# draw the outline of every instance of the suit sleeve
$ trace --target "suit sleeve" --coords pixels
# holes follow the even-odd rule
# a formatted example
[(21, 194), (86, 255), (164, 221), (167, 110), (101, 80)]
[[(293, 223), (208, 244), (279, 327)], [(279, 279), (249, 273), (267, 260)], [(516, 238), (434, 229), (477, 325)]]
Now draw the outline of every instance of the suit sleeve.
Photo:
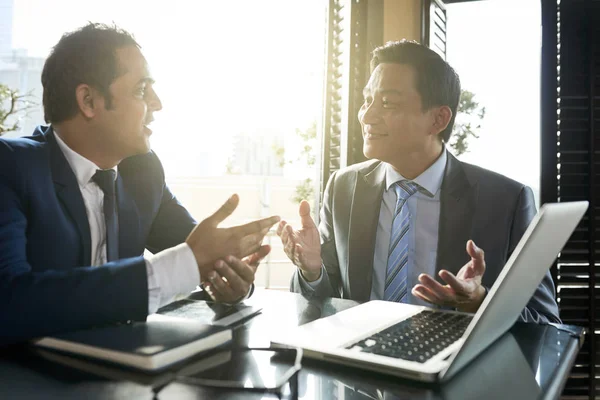
[(333, 201), (336, 172), (330, 178), (325, 189), (320, 216), (319, 230), (321, 239), (321, 256), (323, 264), (323, 273), (319, 283), (316, 285), (308, 285), (302, 278), (297, 268), (291, 280), (291, 291), (302, 293), (309, 296), (328, 297), (341, 297), (340, 288), (341, 284), (339, 264), (337, 255), (335, 237), (333, 223)]
[[(550, 272), (548, 271), (531, 299), (521, 314), (520, 320), (526, 322), (544, 323), (551, 322), (560, 323), (559, 312), (555, 297), (555, 287)], [(536, 213), (535, 203), (533, 194), (530, 188), (525, 187), (521, 190), (511, 230), (509, 246), (509, 256), (511, 255), (523, 235), (534, 217)]]
[(153, 164), (157, 171), (156, 175), (160, 177), (160, 183), (162, 186), (162, 196), (158, 212), (154, 219), (148, 238), (146, 247), (152, 252), (156, 253), (183, 243), (197, 223), (184, 206), (178, 200), (166, 185), (164, 171), (158, 158), (153, 153), (154, 159)]
[(148, 308), (147, 278), (144, 259), (140, 257), (127, 259), (97, 267), (82, 266), (77, 268), (51, 269), (41, 272), (34, 272), (27, 259), (28, 206), (25, 194), (27, 185), (24, 178), (27, 166), (19, 163), (8, 147), (0, 143), (0, 346), (54, 333), (75, 330), (114, 322), (132, 320), (145, 320)]

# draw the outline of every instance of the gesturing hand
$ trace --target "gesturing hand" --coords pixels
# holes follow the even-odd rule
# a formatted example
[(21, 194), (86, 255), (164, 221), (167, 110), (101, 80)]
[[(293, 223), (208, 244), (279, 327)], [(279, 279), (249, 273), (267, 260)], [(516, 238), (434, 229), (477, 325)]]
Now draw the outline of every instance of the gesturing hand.
[(229, 303), (235, 303), (247, 295), (254, 280), (257, 268), (261, 260), (268, 255), (271, 249), (269, 245), (263, 245), (257, 252), (241, 260), (231, 256), (227, 256), (224, 260), (220, 260), (215, 263), (215, 271), (208, 272), (208, 278), (203, 287), (214, 301)]
[(420, 284), (415, 285), (412, 290), (412, 294), (430, 303), (442, 306), (447, 306), (454, 307), (461, 311), (468, 312), (476, 312), (483, 301), (486, 292), (484, 287), (481, 284), (482, 278), (485, 272), (485, 266), (484, 251), (476, 246), (472, 240), (468, 240), (466, 248), (467, 252), (471, 257), (471, 260), (461, 268), (456, 276), (446, 270), (440, 270), (439, 275), (448, 285), (442, 285), (427, 274), (421, 274), (419, 277)]
[(229, 255), (240, 258), (258, 251), (264, 238), (270, 227), (279, 221), (280, 217), (274, 216), (255, 221), (242, 225), (225, 228), (221, 228), (217, 226), (235, 210), (239, 202), (239, 197), (234, 193), (215, 213), (198, 224), (190, 234), (186, 240), (193, 252), (199, 268), (201, 280), (204, 280), (207, 273), (214, 269), (214, 262)]
[(300, 268), (305, 278), (309, 281), (313, 281), (319, 278), (322, 264), (320, 238), (319, 232), (313, 220), (310, 215), (310, 205), (305, 199), (300, 203), (299, 210), (299, 214), (301, 218), (301, 228), (295, 231), (290, 224), (283, 220), (281, 220), (278, 226), (277, 233), (280, 237), (286, 254), (295, 265)]

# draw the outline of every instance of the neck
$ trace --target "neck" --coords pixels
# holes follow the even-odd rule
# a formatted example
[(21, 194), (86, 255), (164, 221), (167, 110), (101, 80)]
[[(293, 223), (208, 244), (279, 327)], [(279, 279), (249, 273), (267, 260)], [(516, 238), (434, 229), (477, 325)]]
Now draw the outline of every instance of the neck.
[(85, 158), (89, 160), (102, 169), (109, 169), (118, 165), (121, 160), (111, 156), (104, 150), (104, 146), (95, 139), (97, 136), (89, 128), (78, 126), (79, 125), (70, 121), (66, 121), (59, 124), (53, 124), (53, 130), (68, 147)]
[(395, 160), (389, 163), (394, 169), (396, 171), (405, 178), (409, 180), (413, 180), (425, 171), (432, 165), (433, 165), (445, 149), (443, 145), (440, 143), (435, 148), (428, 152), (417, 152), (402, 156), (401, 160)]

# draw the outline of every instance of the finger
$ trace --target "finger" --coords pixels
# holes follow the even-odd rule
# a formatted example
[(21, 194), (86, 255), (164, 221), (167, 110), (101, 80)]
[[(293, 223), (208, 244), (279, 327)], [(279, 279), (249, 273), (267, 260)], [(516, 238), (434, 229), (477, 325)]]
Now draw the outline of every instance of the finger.
[[(224, 265), (229, 267), (236, 275), (244, 281), (250, 283), (254, 283), (254, 270), (247, 264), (241, 260), (235, 257), (231, 256), (227, 256), (224, 260)], [(229, 282), (229, 278), (227, 275), (226, 277)], [(216, 271), (220, 273), (219, 269)]]
[(288, 223), (284, 220), (281, 220), (278, 225), (276, 233), (277, 233), (277, 235), (281, 237), (282, 234), (284, 229), (287, 224)]
[(256, 252), (260, 249), (264, 236), (260, 234), (250, 235), (245, 237), (241, 239), (240, 244), (240, 252), (241, 253), (237, 254), (231, 253), (235, 256), (242, 258), (250, 255)]
[(297, 256), (297, 254), (295, 250), (298, 245), (292, 240), (288, 240), (285, 246), (284, 247), (284, 251), (288, 258), (294, 262)]
[(271, 250), (271, 246), (269, 245), (262, 245), (257, 252), (254, 253), (243, 259), (244, 262), (251, 266), (258, 266), (258, 265), (262, 259), (263, 259), (269, 254)]
[(436, 297), (440, 299), (445, 301), (449, 301), (453, 299), (454, 293), (449, 288), (442, 285), (430, 276), (426, 274), (421, 274), (418, 278), (422, 286), (423, 286), (431, 292), (435, 294)]
[(293, 245), (297, 244), (300, 240), (300, 235), (299, 237), (298, 231), (294, 230), (292, 226), (290, 225), (289, 224), (286, 228), (288, 236), (287, 235), (288, 242), (292, 242), (292, 246)]
[(460, 293), (464, 293), (468, 292), (466, 284), (462, 281), (455, 277), (455, 275), (445, 270), (440, 270), (439, 275), (455, 292)]
[(280, 216), (273, 216), (258, 220), (242, 225), (236, 226), (231, 228), (237, 235), (244, 236), (254, 234), (266, 229), (268, 230), (271, 227), (276, 223), (280, 221)]
[(311, 228), (315, 227), (315, 224), (311, 216), (310, 211), (310, 207), (309, 203), (305, 200), (302, 200), (299, 207), (299, 214), (301, 218), (301, 224), (303, 229), (306, 228)]
[(233, 213), (233, 212), (237, 207), (239, 203), (239, 197), (237, 194), (233, 194), (214, 214), (207, 218), (211, 223), (211, 225), (216, 226)]
[(430, 302), (437, 305), (444, 306), (451, 306), (455, 304), (455, 303), (452, 299), (448, 299), (431, 290), (427, 287), (422, 285), (416, 285), (415, 288), (423, 295), (428, 298)]
[(228, 286), (237, 294), (239, 293), (238, 297), (246, 293), (249, 286), (254, 280), (254, 274), (251, 268), (244, 264), (240, 267), (240, 260), (233, 257), (228, 256), (228, 261), (221, 260), (217, 261), (215, 268), (218, 274), (222, 277), (226, 278)]
[(417, 297), (427, 302), (435, 305), (439, 305), (439, 299), (435, 299), (435, 297), (433, 296), (428, 295), (428, 293), (425, 288), (421, 285), (416, 284), (411, 291), (412, 294)]
[(213, 271), (209, 276), (209, 281), (213, 289), (215, 296), (220, 295), (225, 298), (235, 298), (235, 294), (232, 288), (226, 283), (222, 279), (220, 275)]
[(283, 227), (282, 231), (281, 235), (280, 235), (282, 243), (284, 246), (288, 243), (290, 236), (293, 232), (293, 231), (292, 227), (288, 224), (287, 224)]
[(205, 292), (209, 294), (210, 298), (214, 301), (218, 301), (211, 284), (209, 283), (211, 282), (206, 282), (203, 284), (203, 288)]
[(294, 257), (294, 248), (297, 242), (296, 239), (296, 235), (294, 235), (294, 231), (290, 225), (287, 225), (285, 229), (285, 242), (284, 249), (286, 250), (286, 254), (290, 257)]
[(472, 260), (473, 270), (476, 275), (483, 275), (485, 268), (485, 262), (484, 251), (475, 245), (474, 240), (469, 240), (467, 243), (467, 253), (471, 256)]

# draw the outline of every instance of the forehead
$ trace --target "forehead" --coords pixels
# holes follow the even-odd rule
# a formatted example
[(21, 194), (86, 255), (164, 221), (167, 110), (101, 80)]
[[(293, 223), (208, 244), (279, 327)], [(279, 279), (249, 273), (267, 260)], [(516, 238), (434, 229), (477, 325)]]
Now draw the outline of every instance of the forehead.
[(404, 92), (407, 91), (415, 90), (416, 74), (414, 68), (408, 64), (383, 63), (377, 66), (372, 73), (365, 89), (372, 92), (384, 90), (395, 90)]
[(117, 49), (115, 53), (120, 75), (119, 77), (123, 77), (127, 79), (136, 80), (145, 77), (150, 77), (149, 67), (148, 66), (146, 60), (138, 47), (134, 46), (128, 46)]

